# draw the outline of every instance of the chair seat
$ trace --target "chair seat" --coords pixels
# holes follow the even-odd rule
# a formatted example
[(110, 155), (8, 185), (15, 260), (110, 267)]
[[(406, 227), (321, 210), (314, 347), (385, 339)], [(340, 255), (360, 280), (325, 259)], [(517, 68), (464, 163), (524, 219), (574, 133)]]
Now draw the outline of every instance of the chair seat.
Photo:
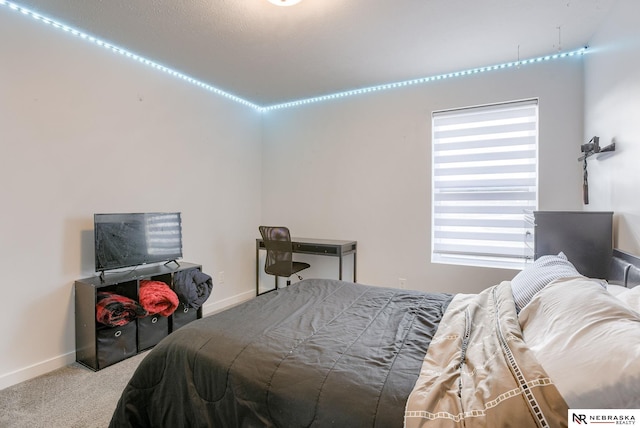
[(305, 269), (310, 268), (311, 265), (307, 263), (303, 262), (299, 262), (293, 261), (293, 265), (292, 274), (294, 274)]
[(310, 267), (310, 264), (302, 262), (293, 261), (292, 263), (286, 262), (278, 263), (268, 266), (267, 273), (278, 276), (284, 277), (288, 277), (294, 274)]

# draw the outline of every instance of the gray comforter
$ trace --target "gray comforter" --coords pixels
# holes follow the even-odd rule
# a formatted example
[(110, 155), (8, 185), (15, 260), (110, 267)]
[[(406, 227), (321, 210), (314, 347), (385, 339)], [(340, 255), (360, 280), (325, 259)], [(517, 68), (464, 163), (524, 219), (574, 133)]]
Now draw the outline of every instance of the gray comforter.
[(191, 323), (170, 335), (154, 348), (140, 365), (123, 392), (109, 427), (325, 427), (402, 427), (406, 401), (418, 377), (425, 353), (452, 296), (361, 285), (333, 280), (304, 280), (285, 289), (265, 294), (229, 310)]

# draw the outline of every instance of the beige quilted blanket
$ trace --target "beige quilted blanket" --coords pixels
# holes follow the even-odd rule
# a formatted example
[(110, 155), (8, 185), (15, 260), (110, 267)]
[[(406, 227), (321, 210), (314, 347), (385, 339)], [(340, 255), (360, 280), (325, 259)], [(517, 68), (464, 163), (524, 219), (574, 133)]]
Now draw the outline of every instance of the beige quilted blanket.
[(409, 428), (420, 427), (489, 427), (493, 428), (504, 427), (567, 427), (567, 405), (524, 341), (518, 322), (509, 282), (504, 282), (475, 295), (457, 295), (451, 303), (426, 354), (419, 378), (408, 400), (405, 413), (405, 426)]

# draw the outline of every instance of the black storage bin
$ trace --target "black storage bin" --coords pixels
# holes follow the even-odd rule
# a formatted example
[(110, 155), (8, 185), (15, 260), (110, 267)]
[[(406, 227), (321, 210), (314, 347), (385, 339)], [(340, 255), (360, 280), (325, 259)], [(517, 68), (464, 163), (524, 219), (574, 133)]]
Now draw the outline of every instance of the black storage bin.
[(137, 328), (135, 320), (123, 326), (99, 328), (96, 332), (98, 369), (101, 369), (137, 354), (136, 337)]
[(189, 323), (197, 319), (198, 317), (198, 310), (189, 306), (181, 301), (176, 311), (172, 314), (171, 321), (171, 330), (172, 332)]
[(169, 325), (168, 318), (157, 314), (138, 319), (138, 348), (140, 351), (154, 346), (169, 334)]

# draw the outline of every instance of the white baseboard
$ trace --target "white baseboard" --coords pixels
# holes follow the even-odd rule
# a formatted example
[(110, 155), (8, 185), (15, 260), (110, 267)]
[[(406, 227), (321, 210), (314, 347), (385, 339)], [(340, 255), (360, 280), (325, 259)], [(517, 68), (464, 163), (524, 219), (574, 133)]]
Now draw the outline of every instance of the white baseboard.
[(203, 316), (208, 316), (229, 308), (236, 305), (256, 297), (255, 290), (251, 290), (219, 301), (207, 305), (206, 303), (203, 307)]
[(41, 362), (32, 365), (0, 376), (0, 390), (17, 384), (66, 366), (72, 364), (75, 360), (75, 351)]
[[(75, 361), (75, 350), (66, 354), (28, 366), (12, 372), (0, 375), (0, 390), (28, 380), (74, 363)], [(243, 293), (203, 306), (203, 316), (208, 316), (241, 303), (255, 297), (255, 291), (248, 291)]]

